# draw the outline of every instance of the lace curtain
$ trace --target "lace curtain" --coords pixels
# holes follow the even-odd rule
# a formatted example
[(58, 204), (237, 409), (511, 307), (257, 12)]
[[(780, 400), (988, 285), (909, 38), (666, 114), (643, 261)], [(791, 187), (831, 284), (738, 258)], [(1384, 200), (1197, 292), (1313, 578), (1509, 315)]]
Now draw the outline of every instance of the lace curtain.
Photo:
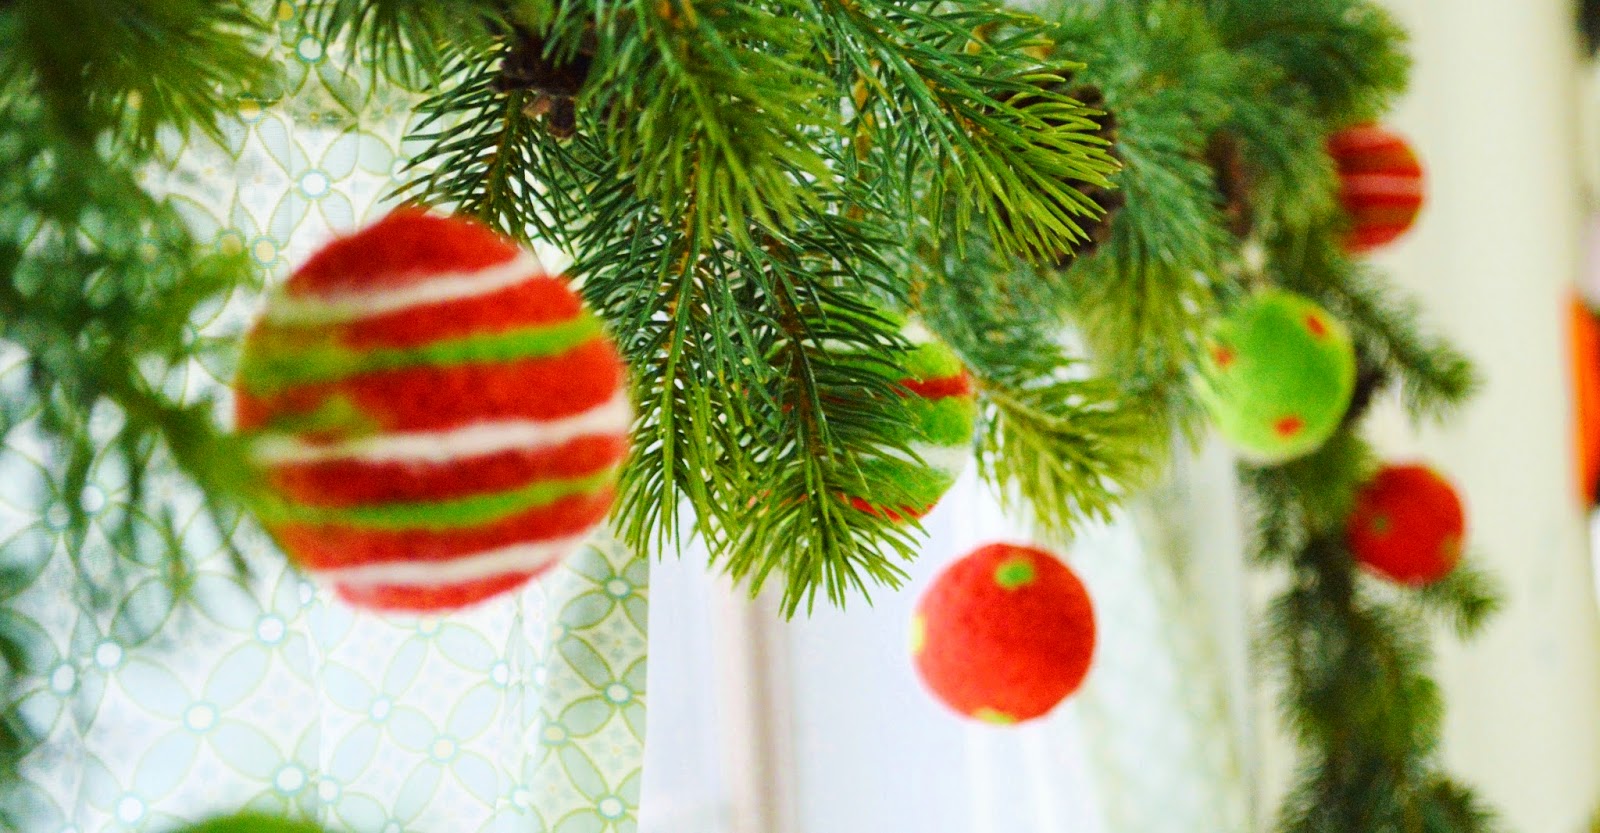
[[(40, 646), (24, 696), (9, 709), (48, 738), (26, 761), (20, 801), (31, 833), (164, 829), (241, 806), (303, 814), (358, 833), (497, 831), (572, 833), (629, 833), (636, 829), (644, 724), (647, 563), (602, 535), (534, 589), (448, 618), (378, 617), (342, 606), (286, 568), (264, 539), (242, 538), (253, 571), (250, 581), (239, 582), (217, 540), (196, 524), (185, 544), (198, 561), (192, 604), (173, 604), (157, 564), (137, 565), (130, 581), (110, 587), (109, 616), (94, 615), (60, 542), (61, 517), (31, 515), (42, 450), (18, 442), (7, 449), (0, 475), (0, 523), (6, 528), (6, 562), (23, 566), (3, 578), (7, 607), (0, 624)], [(276, 101), (244, 101), (223, 142), (169, 138), (172, 168), (149, 171), (146, 185), (177, 201), (201, 241), (249, 254), (268, 275), (278, 279), (331, 235), (380, 216), (406, 157), (399, 146), (417, 96), (343, 72), (344, 62), (304, 29), (299, 5), (273, 3), (287, 88)], [(260, 301), (246, 297), (223, 307), (209, 326), (220, 332), (239, 332)], [(226, 370), (195, 365), (187, 382), (194, 390), (226, 383)], [(196, 514), (196, 500), (174, 484), (161, 484), (179, 518)], [(90, 507), (114, 505), (120, 493), (109, 483), (90, 490)], [(91, 568), (110, 556), (96, 531), (83, 555)], [(21, 382), (18, 357), (8, 355), (0, 385)]]

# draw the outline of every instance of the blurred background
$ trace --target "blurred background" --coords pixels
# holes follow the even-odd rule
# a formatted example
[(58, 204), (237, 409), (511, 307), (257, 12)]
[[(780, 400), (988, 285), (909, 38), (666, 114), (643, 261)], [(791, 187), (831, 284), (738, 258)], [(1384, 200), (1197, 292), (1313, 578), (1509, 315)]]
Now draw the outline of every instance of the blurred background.
[[(1049, 719), (1003, 731), (957, 720), (919, 690), (905, 650), (908, 615), (918, 593), (944, 564), (981, 542), (1029, 537), (1006, 521), (970, 473), (928, 520), (932, 539), (906, 590), (786, 624), (764, 603), (752, 607), (704, 572), (702, 552), (660, 564), (652, 574), (650, 713), (641, 826), (644, 833), (805, 833), (1055, 831), (1090, 833), (1230, 833), (1264, 825), (1293, 771), (1293, 753), (1277, 723), (1272, 696), (1251, 674), (1252, 623), (1271, 588), (1243, 569), (1243, 530), (1228, 453), (1209, 444), (1190, 456), (1168, 483), (1110, 524), (1084, 531), (1067, 556), (1096, 599), (1102, 641), (1086, 689)], [(1469, 507), (1469, 550), (1505, 583), (1509, 605), (1484, 635), (1466, 645), (1440, 638), (1437, 669), (1448, 705), (1444, 761), (1503, 812), (1508, 829), (1560, 833), (1589, 830), (1600, 800), (1600, 632), (1592, 558), (1600, 528), (1579, 496), (1568, 326), (1573, 295), (1600, 302), (1600, 66), (1589, 57), (1577, 21), (1597, 15), (1566, 0), (1393, 0), (1389, 4), (1412, 33), (1415, 66), (1410, 94), (1388, 121), (1413, 140), (1427, 166), (1428, 202), (1417, 230), (1380, 256), (1382, 265), (1422, 301), (1430, 321), (1466, 350), (1488, 379), (1484, 392), (1448, 428), (1417, 432), (1391, 402), (1378, 408), (1375, 435), (1389, 457), (1426, 459), (1456, 480)]]

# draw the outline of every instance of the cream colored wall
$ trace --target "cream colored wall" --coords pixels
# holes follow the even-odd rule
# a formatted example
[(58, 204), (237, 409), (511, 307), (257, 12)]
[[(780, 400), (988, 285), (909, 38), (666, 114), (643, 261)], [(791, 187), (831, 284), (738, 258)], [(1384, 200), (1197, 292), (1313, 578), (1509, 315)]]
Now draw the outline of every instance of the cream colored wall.
[(1392, 411), (1381, 419), (1379, 438), (1395, 452), (1420, 453), (1447, 470), (1464, 489), (1469, 508), (1473, 549), (1509, 588), (1510, 605), (1480, 640), (1463, 647), (1444, 637), (1439, 672), (1448, 702), (1446, 762), (1503, 810), (1514, 831), (1561, 833), (1583, 829), (1600, 796), (1600, 634), (1583, 525), (1572, 485), (1569, 402), (1564, 341), (1565, 293), (1578, 271), (1582, 217), (1577, 131), (1578, 75), (1572, 5), (1568, 0), (1393, 0), (1391, 4), (1412, 32), (1416, 65), (1411, 93), (1390, 121), (1415, 139), (1429, 170), (1429, 204), (1418, 230), (1382, 261), (1424, 302), (1431, 318), (1471, 354), (1489, 382), (1474, 404), (1447, 427), (1414, 435)]

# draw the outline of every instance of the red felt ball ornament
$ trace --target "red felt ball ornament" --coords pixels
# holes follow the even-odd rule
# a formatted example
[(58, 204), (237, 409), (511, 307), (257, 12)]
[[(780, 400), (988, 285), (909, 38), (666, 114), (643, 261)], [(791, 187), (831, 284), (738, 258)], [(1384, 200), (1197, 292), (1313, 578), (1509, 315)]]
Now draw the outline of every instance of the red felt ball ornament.
[(621, 362), (600, 324), (561, 277), (549, 275), (530, 254), (478, 223), (404, 209), (353, 235), (335, 240), (309, 259), (273, 298), (247, 338), (235, 387), (237, 428), (252, 439), (252, 459), (263, 475), (264, 495), (256, 512), (290, 559), (354, 604), (382, 610), (437, 611), (457, 608), (521, 586), (573, 551), (609, 511), (631, 421)]
[(1417, 156), (1405, 139), (1384, 127), (1374, 124), (1365, 124), (1342, 130), (1330, 137), (1327, 146), (1339, 176), (1339, 198), (1349, 218), (1350, 227), (1345, 243), (1352, 252), (1367, 252), (1392, 242), (1412, 227), (1421, 209), (1424, 193), (1423, 171)]
[(1423, 464), (1387, 465), (1357, 493), (1356, 508), (1347, 523), (1347, 544), (1359, 563), (1374, 572), (1404, 585), (1423, 586), (1436, 582), (1450, 573), (1460, 560), (1465, 532), (1465, 518), (1461, 500), (1451, 483)]
[(1041, 717), (1078, 689), (1088, 671), (1097, 638), (1091, 602), (1083, 583), (1067, 566), (1048, 552), (1028, 546), (996, 543), (978, 549), (949, 566), (934, 581), (919, 602), (912, 623), (912, 650), (915, 667), (929, 691), (961, 715), (991, 723), (1010, 724)]

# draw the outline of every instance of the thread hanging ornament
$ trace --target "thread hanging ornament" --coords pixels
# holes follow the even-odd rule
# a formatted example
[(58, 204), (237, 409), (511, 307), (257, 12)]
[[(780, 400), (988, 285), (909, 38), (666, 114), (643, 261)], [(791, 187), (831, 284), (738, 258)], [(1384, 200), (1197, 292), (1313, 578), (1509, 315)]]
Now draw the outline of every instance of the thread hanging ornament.
[(1314, 302), (1302, 296), (1279, 290), (1267, 290), (1253, 295), (1213, 325), (1196, 383), (1197, 393), (1221, 434), (1246, 457), (1257, 463), (1277, 463), (1309, 454), (1325, 443), (1342, 422), (1355, 388), (1356, 362), (1353, 345), (1344, 325)]
[(548, 275), (530, 254), (476, 222), (403, 208), (362, 231), (333, 241), (308, 260), (272, 298), (247, 340), (235, 387), (237, 428), (252, 438), (252, 456), (265, 484), (257, 514), (290, 559), (356, 606), (397, 611), (442, 611), (475, 603), (523, 585), (570, 554), (609, 511), (631, 421), (621, 361), (601, 326), (561, 277)]
[(1076, 574), (1049, 552), (1031, 546), (997, 543), (981, 547), (949, 566), (937, 577), (919, 601), (911, 625), (911, 653), (920, 678), (935, 697), (962, 716), (994, 724), (1015, 724), (1044, 716), (1080, 687), (1090, 667), (1096, 643), (1096, 630), (1090, 595)]
[(1355, 253), (1369, 252), (1395, 241), (1413, 226), (1422, 207), (1424, 195), (1424, 176), (1420, 161), (1408, 142), (1395, 132), (1376, 124), (1365, 124), (1341, 130), (1329, 138), (1327, 146), (1339, 176), (1339, 199), (1349, 219), (1349, 230), (1345, 240), (1346, 248)]
[(1424, 464), (1387, 465), (1357, 493), (1356, 507), (1347, 524), (1347, 545), (1358, 562), (1371, 571), (1396, 583), (1413, 586), (1426, 586), (1442, 579), (1454, 569), (1461, 557), (1465, 531), (1465, 515), (1459, 495), (1449, 481)]
[(911, 347), (894, 358), (899, 377), (897, 381), (908, 415), (903, 434), (895, 438), (915, 452), (915, 459), (895, 452), (858, 462), (863, 490), (845, 497), (854, 508), (901, 522), (919, 519), (930, 512), (963, 472), (970, 457), (977, 407), (971, 376), (955, 353), (931, 334), (920, 322), (910, 321), (900, 331)]

